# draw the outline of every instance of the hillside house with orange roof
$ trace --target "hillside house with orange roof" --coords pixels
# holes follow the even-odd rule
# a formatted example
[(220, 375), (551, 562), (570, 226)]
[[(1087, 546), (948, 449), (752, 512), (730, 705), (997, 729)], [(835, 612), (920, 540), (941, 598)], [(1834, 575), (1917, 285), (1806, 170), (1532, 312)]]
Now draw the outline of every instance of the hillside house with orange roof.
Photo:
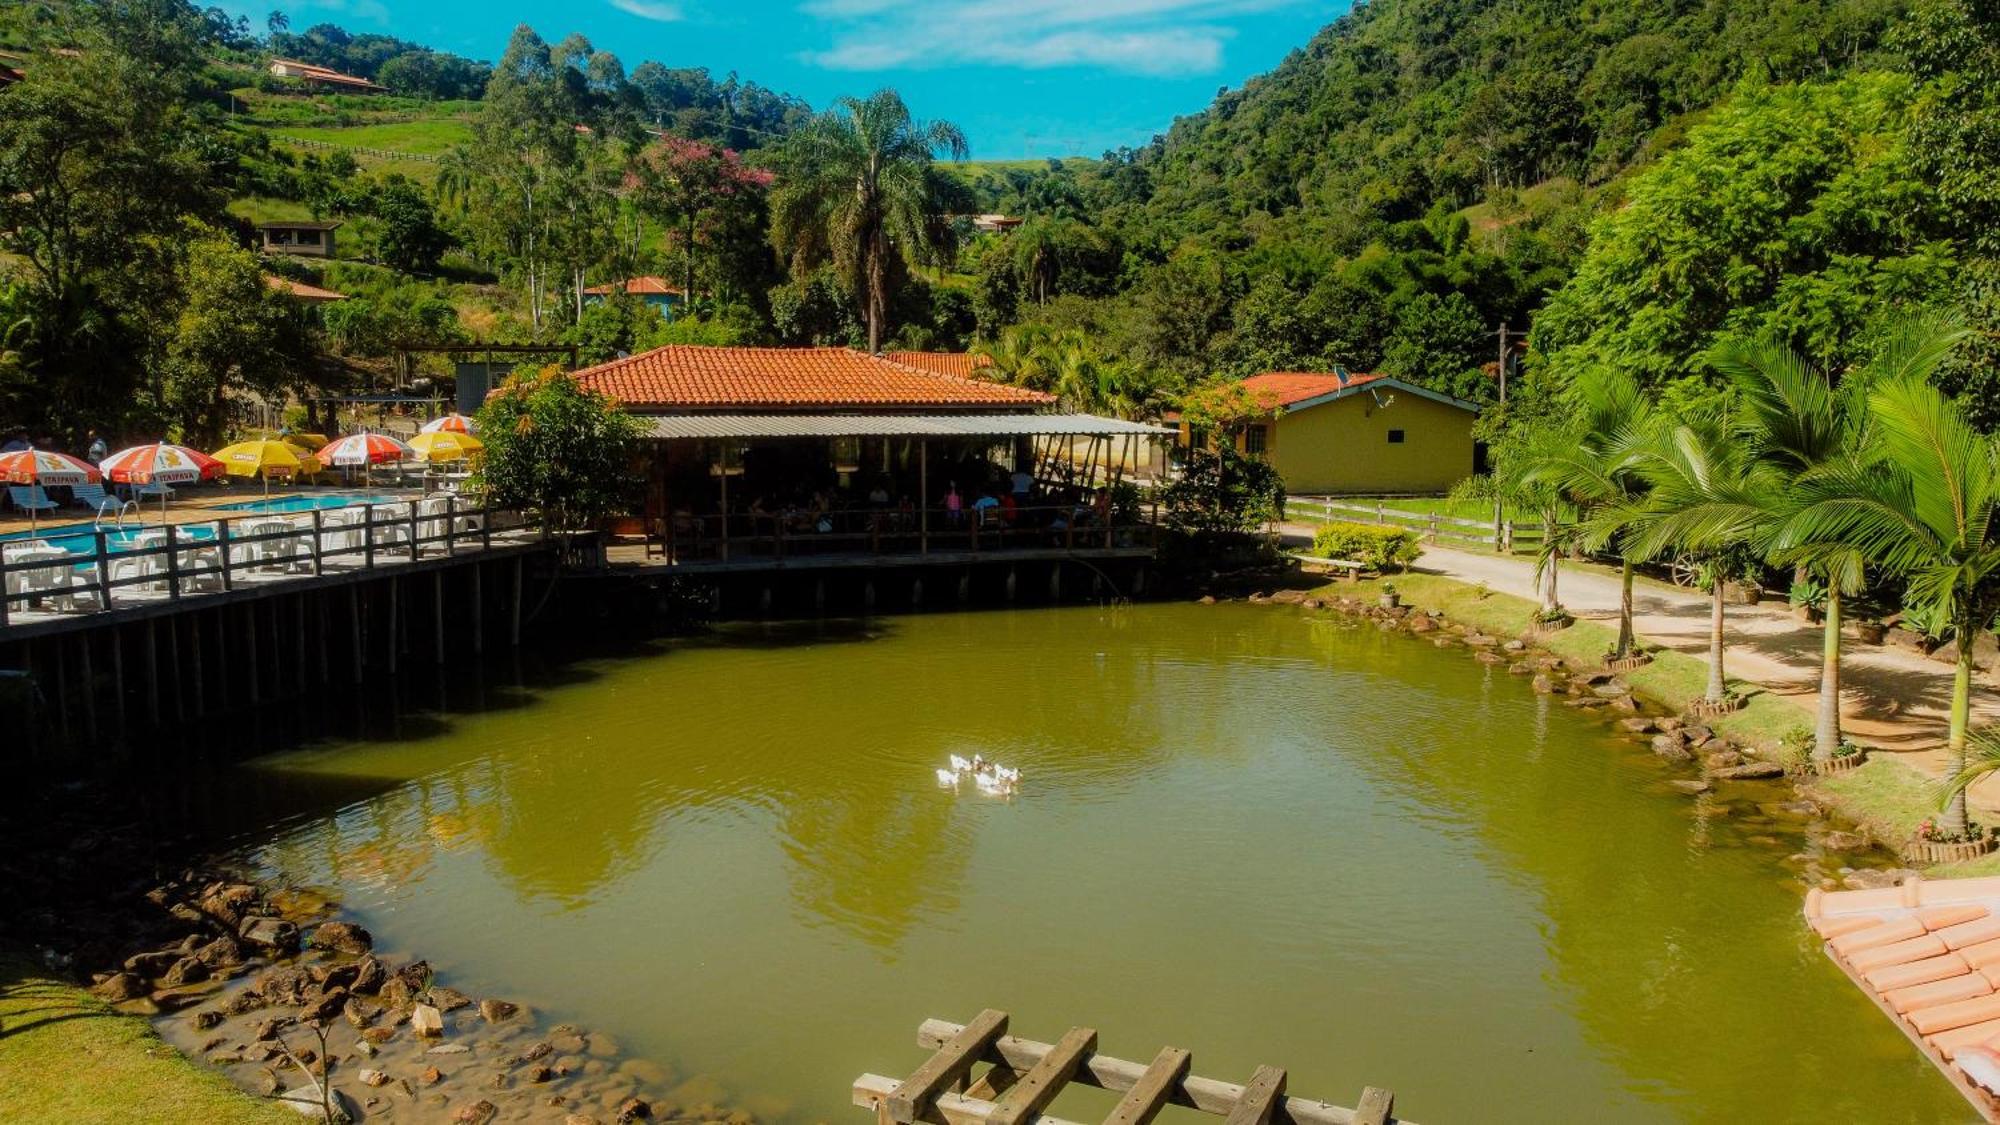
[[(1054, 396), (998, 382), (940, 372), (843, 347), (772, 348), (671, 345), (579, 370), (574, 377), (584, 387), (607, 394), (645, 422), (646, 532), (670, 564), (795, 565), (802, 551), (824, 559), (997, 550), (1004, 545), (1068, 550), (1088, 519), (1077, 516), (1093, 489), (1108, 488), (1123, 469), (1109, 454), (1115, 443), (1146, 443), (1173, 431), (1127, 420), (1055, 412)], [(1097, 463), (1081, 467), (1058, 454), (1082, 436), (1105, 451)], [(1115, 549), (1119, 540), (1102, 517), (1087, 533), (1090, 550)], [(975, 502), (989, 496), (996, 508), (1004, 495), (1011, 513), (1006, 520)]]
[[(1472, 435), (1480, 406), (1387, 375), (1351, 373), (1339, 368), (1332, 372), (1266, 372), (1238, 383), (1246, 411), (1228, 435), (1239, 452), (1267, 460), (1279, 472), (1289, 493), (1299, 495), (1427, 494), (1444, 492), (1468, 476), (1484, 470), (1484, 448)], [(1193, 433), (1186, 419), (1179, 419), (1181, 444), (1212, 444), (1217, 435)]]
[(370, 94), (387, 92), (387, 88), (365, 78), (347, 74), (319, 65), (292, 59), (274, 58), (269, 65), (271, 76), (295, 80), (309, 88), (325, 89), (341, 92)]

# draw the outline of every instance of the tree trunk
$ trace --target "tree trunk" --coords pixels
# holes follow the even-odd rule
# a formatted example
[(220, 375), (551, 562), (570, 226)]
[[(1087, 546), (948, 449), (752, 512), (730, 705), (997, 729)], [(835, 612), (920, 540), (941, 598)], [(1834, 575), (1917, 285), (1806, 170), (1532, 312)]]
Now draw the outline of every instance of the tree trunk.
[(1543, 614), (1552, 616), (1562, 609), (1558, 591), (1559, 554), (1552, 550), (1548, 555), (1543, 577), (1541, 607)]
[(1724, 624), (1726, 583), (1718, 570), (1712, 580), (1711, 603), (1711, 627), (1709, 661), (1710, 667), (1705, 699), (1711, 703), (1720, 703), (1726, 698), (1726, 681), (1724, 669)]
[(1812, 759), (1817, 762), (1829, 761), (1834, 757), (1841, 743), (1840, 694), (1840, 643), (1841, 611), (1840, 592), (1830, 579), (1826, 596), (1820, 695)]
[(1634, 568), (1630, 558), (1621, 556), (1621, 593), (1619, 631), (1614, 657), (1620, 659), (1631, 656), (1635, 646), (1635, 637), (1633, 621), (1633, 596)]
[[(1964, 771), (1966, 763), (1966, 746), (1969, 723), (1969, 705), (1973, 658), (1973, 646), (1976, 632), (1968, 620), (1960, 621), (1957, 631), (1958, 652), (1951, 700), (1949, 734), (1946, 750), (1945, 777), (1954, 778)], [(1938, 828), (1947, 838), (1963, 836), (1968, 830), (1967, 790), (1959, 790), (1952, 797), (1939, 819)]]

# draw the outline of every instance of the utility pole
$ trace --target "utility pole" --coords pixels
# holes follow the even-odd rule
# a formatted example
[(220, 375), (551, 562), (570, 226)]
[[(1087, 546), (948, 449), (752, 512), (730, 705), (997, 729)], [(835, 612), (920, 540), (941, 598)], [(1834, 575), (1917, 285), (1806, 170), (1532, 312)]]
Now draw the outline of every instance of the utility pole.
[(1507, 397), (1507, 373), (1509, 358), (1509, 344), (1510, 328), (1504, 320), (1498, 331), (1499, 345), (1499, 364), (1498, 368), (1499, 390), (1499, 402), (1504, 405)]

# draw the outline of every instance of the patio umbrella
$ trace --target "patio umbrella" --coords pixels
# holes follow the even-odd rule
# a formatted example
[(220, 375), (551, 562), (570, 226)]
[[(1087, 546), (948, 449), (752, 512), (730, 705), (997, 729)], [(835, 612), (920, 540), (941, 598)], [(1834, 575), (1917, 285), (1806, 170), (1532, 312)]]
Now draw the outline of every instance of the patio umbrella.
[(483, 442), (467, 433), (447, 430), (421, 432), (409, 442), (409, 447), (420, 459), (433, 463), (466, 460), (483, 452)]
[[(121, 450), (102, 461), (99, 466), (105, 477), (116, 483), (141, 486), (192, 483), (211, 478), (222, 471), (222, 464), (210, 456), (192, 448), (166, 443), (151, 443)], [(165, 522), (168, 494), (162, 489), (162, 521)]]
[(403, 460), (412, 457), (411, 447), (388, 435), (363, 431), (333, 440), (319, 450), (317, 456), (323, 463), (339, 467), (356, 467)]
[[(0, 454), (0, 479), (10, 484), (67, 487), (93, 483), (102, 479), (102, 472), (84, 460), (58, 452), (30, 448)], [(38, 510), (30, 507), (31, 537), (38, 524)]]
[(259, 439), (236, 443), (217, 451), (213, 456), (223, 464), (224, 472), (233, 477), (262, 477), (267, 495), (272, 476), (291, 477), (305, 471), (305, 460), (297, 448), (282, 441)]
[(434, 419), (421, 426), (421, 433), (449, 432), (476, 435), (478, 431), (477, 422), (472, 418), (463, 414), (451, 413)]

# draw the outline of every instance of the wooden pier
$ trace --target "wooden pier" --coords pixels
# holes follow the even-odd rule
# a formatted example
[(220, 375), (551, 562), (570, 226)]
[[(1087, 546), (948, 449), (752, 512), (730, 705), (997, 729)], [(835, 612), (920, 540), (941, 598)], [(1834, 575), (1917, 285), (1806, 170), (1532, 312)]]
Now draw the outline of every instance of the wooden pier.
[(879, 1125), (1074, 1125), (1044, 1112), (1071, 1082), (1123, 1094), (1103, 1125), (1144, 1125), (1169, 1104), (1224, 1117), (1228, 1125), (1385, 1125), (1402, 1120), (1393, 1116), (1393, 1094), (1379, 1088), (1366, 1087), (1354, 1109), (1287, 1095), (1285, 1070), (1263, 1065), (1243, 1084), (1192, 1075), (1190, 1052), (1164, 1046), (1148, 1064), (1100, 1054), (1094, 1029), (1072, 1028), (1053, 1045), (1008, 1035), (1008, 1014), (988, 1008), (967, 1025), (929, 1019), (919, 1028), (918, 1043), (934, 1053), (905, 1080), (864, 1073), (853, 1085), (853, 1104), (876, 1111)]
[[(360, 684), (371, 671), (393, 674), (411, 657), (442, 664), (458, 655), (479, 656), (489, 643), (519, 645), (527, 597), (527, 563), (559, 546), (521, 514), (444, 499), (331, 509), (279, 518), (267, 513), (148, 528), (132, 534), (93, 528), (87, 555), (24, 543), (0, 549), (0, 661), (21, 736), (9, 748), (39, 755), (47, 744), (98, 749), (106, 736), (304, 696), (322, 684)], [(75, 530), (54, 529), (50, 540), (74, 538)]]

